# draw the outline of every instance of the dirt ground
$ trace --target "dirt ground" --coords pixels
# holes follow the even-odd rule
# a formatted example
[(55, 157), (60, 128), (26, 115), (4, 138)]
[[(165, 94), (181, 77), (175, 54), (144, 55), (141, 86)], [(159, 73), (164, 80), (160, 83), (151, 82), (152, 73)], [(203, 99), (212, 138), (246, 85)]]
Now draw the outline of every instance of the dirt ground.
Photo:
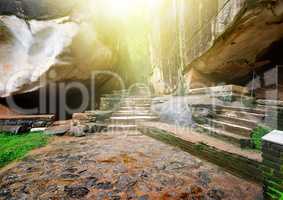
[(261, 186), (244, 180), (227, 173), (213, 164), (203, 161), (174, 147), (167, 145), (136, 132), (115, 132), (111, 133), (103, 133), (82, 138), (72, 138), (66, 137), (56, 138), (47, 147), (34, 151), (22, 161), (8, 166), (0, 172), (0, 199), (13, 199), (17, 200), (32, 199), (48, 200), (75, 199), (106, 200), (132, 199), (145, 200), (149, 199), (176, 200), (197, 199), (218, 200), (222, 199), (237, 200), (248, 200), (261, 199)]

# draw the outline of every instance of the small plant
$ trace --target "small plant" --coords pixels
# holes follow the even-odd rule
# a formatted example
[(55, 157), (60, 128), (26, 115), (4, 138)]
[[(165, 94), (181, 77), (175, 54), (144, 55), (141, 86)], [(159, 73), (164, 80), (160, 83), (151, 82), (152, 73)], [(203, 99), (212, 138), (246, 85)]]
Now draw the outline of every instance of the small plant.
[(262, 137), (269, 133), (271, 130), (272, 129), (263, 126), (259, 126), (257, 127), (252, 131), (251, 140), (252, 146), (254, 149), (261, 150), (262, 146)]

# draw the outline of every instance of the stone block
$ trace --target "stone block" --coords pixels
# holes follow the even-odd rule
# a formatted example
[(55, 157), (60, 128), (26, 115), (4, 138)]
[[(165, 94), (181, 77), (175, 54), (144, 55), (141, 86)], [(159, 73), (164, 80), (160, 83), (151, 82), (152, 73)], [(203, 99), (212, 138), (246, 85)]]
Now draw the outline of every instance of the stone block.
[(70, 129), (70, 124), (64, 124), (66, 125), (62, 125), (54, 126), (50, 127), (45, 130), (45, 134), (49, 135), (53, 135), (60, 136), (65, 135)]
[(78, 137), (82, 137), (86, 136), (88, 131), (88, 127), (86, 126), (80, 125), (76, 125), (78, 126), (73, 126), (70, 128), (69, 135), (72, 136)]
[(189, 94), (208, 94), (213, 96), (217, 96), (222, 95), (220, 96), (226, 95), (230, 95), (235, 94), (244, 95), (249, 93), (248, 89), (244, 87), (233, 85), (225, 85), (223, 86), (209, 87), (203, 88), (191, 89), (189, 92)]
[(262, 147), (263, 155), (263, 165), (262, 170), (264, 178), (264, 195), (265, 199), (269, 200), (270, 199), (283, 199), (283, 164), (282, 160), (283, 156), (283, 133), (282, 131), (274, 130), (262, 138), (263, 140), (263, 149)]
[(84, 121), (89, 121), (89, 117), (88, 114), (84, 113), (74, 113), (72, 117), (73, 120)]
[(283, 131), (282, 131), (275, 130), (271, 132), (263, 137), (262, 140), (273, 144), (273, 145), (276, 144), (280, 146), (281, 146), (280, 149), (282, 148), (282, 151), (283, 151), (282, 145), (283, 147)]

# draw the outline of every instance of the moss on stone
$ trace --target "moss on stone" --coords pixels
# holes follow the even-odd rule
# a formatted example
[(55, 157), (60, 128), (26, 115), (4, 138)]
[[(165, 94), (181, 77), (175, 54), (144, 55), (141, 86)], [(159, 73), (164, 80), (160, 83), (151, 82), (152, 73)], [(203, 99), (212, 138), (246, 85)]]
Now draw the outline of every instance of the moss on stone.
[(262, 146), (262, 137), (269, 133), (272, 130), (268, 128), (263, 126), (258, 126), (252, 131), (251, 138), (251, 143), (253, 148), (259, 150), (261, 150)]

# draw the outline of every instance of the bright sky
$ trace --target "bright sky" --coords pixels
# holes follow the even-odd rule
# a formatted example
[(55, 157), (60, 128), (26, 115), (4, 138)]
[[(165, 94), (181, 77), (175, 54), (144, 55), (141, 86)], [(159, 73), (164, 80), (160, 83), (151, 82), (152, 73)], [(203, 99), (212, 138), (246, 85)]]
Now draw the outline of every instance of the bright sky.
[(92, 0), (92, 3), (94, 7), (95, 7), (98, 2), (100, 5), (104, 5), (109, 13), (110, 14), (117, 17), (130, 16), (130, 15), (135, 13), (137, 10), (142, 8), (146, 6), (147, 8), (152, 9), (158, 6), (161, 0)]

